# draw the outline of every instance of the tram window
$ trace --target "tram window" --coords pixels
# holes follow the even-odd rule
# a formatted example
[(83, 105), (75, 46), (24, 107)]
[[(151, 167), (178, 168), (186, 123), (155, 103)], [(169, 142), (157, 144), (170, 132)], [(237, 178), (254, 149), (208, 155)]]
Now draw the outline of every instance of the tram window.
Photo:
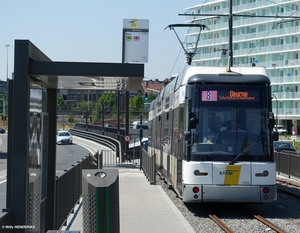
[(232, 144), (238, 142), (243, 142), (245, 140), (246, 134), (245, 132), (220, 132), (220, 137), (222, 145), (223, 144)]
[(197, 124), (199, 123), (199, 121), (196, 117), (195, 113), (191, 112), (189, 114), (190, 123), (190, 127), (191, 129), (195, 129)]

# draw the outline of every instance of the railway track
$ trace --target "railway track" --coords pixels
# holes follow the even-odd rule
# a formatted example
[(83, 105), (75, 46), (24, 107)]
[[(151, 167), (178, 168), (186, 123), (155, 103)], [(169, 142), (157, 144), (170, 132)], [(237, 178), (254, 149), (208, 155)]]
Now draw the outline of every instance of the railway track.
[(203, 211), (206, 213), (209, 218), (221, 228), (224, 232), (229, 233), (234, 233), (234, 231), (226, 224), (212, 212), (208, 209), (202, 206)]
[(289, 179), (280, 178), (276, 178), (277, 183), (283, 184), (288, 186), (292, 186), (292, 187), (300, 189), (300, 183), (298, 183)]
[(280, 179), (278, 178), (276, 179), (277, 183), (277, 189), (281, 191), (282, 192), (286, 193), (295, 197), (299, 199), (300, 199), (300, 183), (297, 183), (290, 180), (284, 179)]
[[(243, 215), (245, 214), (254, 219), (265, 225), (267, 229), (271, 229), (275, 232), (280, 233), (287, 233), (287, 232), (265, 218), (258, 214), (256, 214), (249, 210), (247, 207), (243, 206), (239, 206), (239, 207), (233, 209), (236, 211), (242, 213), (239, 215)], [(237, 232), (233, 229), (216, 215), (215, 212), (214, 208), (211, 209), (208, 205), (204, 206), (202, 205), (201, 207), (203, 210), (211, 220), (215, 223), (226, 233), (233, 233)]]
[(276, 225), (269, 221), (265, 218), (257, 214), (251, 212), (250, 210), (246, 209), (244, 210), (247, 211), (249, 215), (250, 215), (255, 219), (262, 223), (271, 229), (278, 233), (284, 233), (287, 231), (285, 231)]
[[(272, 233), (279, 232), (296, 233), (300, 232), (300, 212), (297, 207), (299, 202), (298, 197), (293, 197), (280, 191), (278, 193), (278, 201), (268, 204), (234, 204), (218, 203), (214, 204), (202, 203), (184, 203), (165, 180), (157, 178), (157, 184), (163, 187), (165, 191), (170, 198), (186, 219), (194, 229), (196, 233), (211, 233), (234, 232), (238, 233), (243, 232), (265, 232)], [(298, 190), (296, 187), (292, 188), (290, 184), (288, 189)], [(300, 188), (299, 190), (299, 197), (300, 195)], [(206, 210), (204, 212), (203, 206)], [(288, 186), (283, 184), (282, 186)]]

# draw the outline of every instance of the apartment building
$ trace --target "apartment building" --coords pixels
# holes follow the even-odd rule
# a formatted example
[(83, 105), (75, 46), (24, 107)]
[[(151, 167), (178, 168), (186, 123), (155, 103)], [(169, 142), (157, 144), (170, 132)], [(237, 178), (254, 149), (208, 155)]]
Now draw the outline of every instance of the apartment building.
[[(273, 111), (278, 117), (278, 123), (286, 126), (290, 133), (293, 128), (300, 132), (300, 42), (300, 1), (286, 0), (274, 0), (270, 1), (260, 0), (232, 0), (232, 11), (233, 15), (232, 26), (232, 36), (233, 66), (266, 66), (271, 81), (273, 97)], [(229, 23), (230, 1), (226, 0), (216, 0), (186, 8), (186, 14), (190, 14), (185, 19), (186, 23), (192, 23), (205, 24), (211, 30), (203, 30), (197, 47), (197, 51), (192, 64), (203, 66), (226, 66), (228, 62), (229, 32)], [(191, 28), (186, 35), (186, 47), (191, 50), (196, 42), (199, 28)]]

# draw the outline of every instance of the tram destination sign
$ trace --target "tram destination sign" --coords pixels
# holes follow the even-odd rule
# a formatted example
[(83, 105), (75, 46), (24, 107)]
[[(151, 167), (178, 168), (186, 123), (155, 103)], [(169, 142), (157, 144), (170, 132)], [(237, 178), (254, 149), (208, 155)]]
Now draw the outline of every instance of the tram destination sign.
[(243, 91), (231, 90), (203, 90), (201, 94), (202, 96), (201, 100), (204, 101), (240, 101), (253, 102), (257, 102), (259, 99), (259, 91), (249, 91), (241, 90)]

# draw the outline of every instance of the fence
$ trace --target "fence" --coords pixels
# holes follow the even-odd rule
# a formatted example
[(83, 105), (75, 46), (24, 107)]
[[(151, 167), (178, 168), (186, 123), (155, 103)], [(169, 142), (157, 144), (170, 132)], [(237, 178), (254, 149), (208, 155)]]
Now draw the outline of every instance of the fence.
[(108, 136), (102, 135), (101, 134), (82, 130), (73, 128), (69, 130), (73, 135), (97, 142), (109, 148), (117, 153), (118, 157), (122, 158), (121, 145), (119, 141), (115, 139)]
[(77, 164), (73, 166), (69, 169), (64, 171), (64, 173), (56, 177), (56, 181), (55, 212), (55, 229), (61, 229), (66, 223), (67, 218), (73, 211), (75, 206), (79, 201), (82, 191), (82, 169), (95, 169), (98, 167), (92, 164), (92, 159), (89, 155)]
[(151, 184), (156, 185), (156, 154), (155, 154), (152, 156), (149, 155), (147, 151), (144, 150), (144, 148), (141, 148), (141, 168), (145, 174), (147, 178), (150, 183)]
[[(122, 167), (139, 168), (143, 170), (147, 178), (151, 184), (156, 184), (155, 163), (155, 156), (151, 156), (143, 149), (139, 147), (136, 147), (130, 150), (123, 150), (120, 140), (113, 138), (114, 132), (109, 132), (110, 136), (99, 134), (98, 130), (93, 128), (88, 128), (89, 132), (84, 127), (83, 130), (73, 128), (69, 130), (73, 135), (85, 138), (97, 142), (110, 148), (112, 150), (106, 151), (104, 150), (94, 155), (87, 156), (79, 162), (67, 170), (57, 176), (56, 177), (55, 210), (55, 229), (61, 229), (66, 223), (68, 217), (74, 210), (75, 205), (78, 203), (82, 192), (82, 169), (96, 169), (100, 167), (116, 167), (114, 168)], [(0, 218), (0, 226), (10, 225), (9, 217), (9, 213), (5, 213)], [(9, 229), (1, 229), (2, 233), (11, 232), (11, 230)]]
[[(98, 168), (92, 164), (92, 159), (88, 156), (87, 156), (81, 161), (74, 165), (69, 169), (64, 171), (63, 173), (56, 177), (56, 183), (55, 204), (54, 202), (55, 208), (55, 221), (54, 225), (55, 229), (59, 229), (65, 224), (68, 217), (72, 212), (74, 210), (74, 206), (78, 203), (81, 196), (82, 190), (82, 184), (81, 186), (82, 178), (82, 169), (93, 169)], [(9, 213), (5, 213), (0, 219), (0, 226), (8, 226), (12, 224), (10, 224)], [(0, 231), (2, 233), (8, 233), (12, 232), (11, 229), (6, 229), (2, 227)]]
[[(86, 131), (95, 133), (98, 135), (107, 136), (109, 140), (113, 139), (117, 141), (121, 146), (122, 154), (124, 154), (126, 149), (128, 153), (133, 153), (134, 148), (130, 149), (127, 149), (127, 143), (124, 139), (126, 132), (124, 128), (120, 128), (119, 130), (115, 127), (103, 127), (99, 125), (91, 125), (79, 124), (75, 124), (75, 126), (74, 127), (70, 129), (70, 131), (75, 130)], [(140, 139), (140, 133), (139, 129), (129, 129), (129, 135), (131, 135), (133, 141), (139, 141)], [(148, 136), (148, 130), (143, 130), (143, 137), (147, 138)]]
[[(108, 136), (99, 134), (94, 132), (87, 131), (78, 129), (70, 129), (71, 134), (75, 136), (81, 137), (98, 143), (107, 147), (111, 149), (112, 150), (104, 150), (99, 152), (102, 157), (101, 161), (99, 162), (103, 162), (102, 166), (111, 167), (138, 167), (139, 165), (139, 155), (138, 155), (132, 150), (128, 151), (121, 148), (121, 143), (117, 140)], [(94, 162), (97, 163), (98, 159), (98, 157), (94, 155)]]
[(273, 152), (275, 153), (276, 171), (280, 173), (283, 173), (289, 176), (290, 177), (292, 176), (300, 178), (300, 156), (299, 152), (285, 151), (281, 152)]

